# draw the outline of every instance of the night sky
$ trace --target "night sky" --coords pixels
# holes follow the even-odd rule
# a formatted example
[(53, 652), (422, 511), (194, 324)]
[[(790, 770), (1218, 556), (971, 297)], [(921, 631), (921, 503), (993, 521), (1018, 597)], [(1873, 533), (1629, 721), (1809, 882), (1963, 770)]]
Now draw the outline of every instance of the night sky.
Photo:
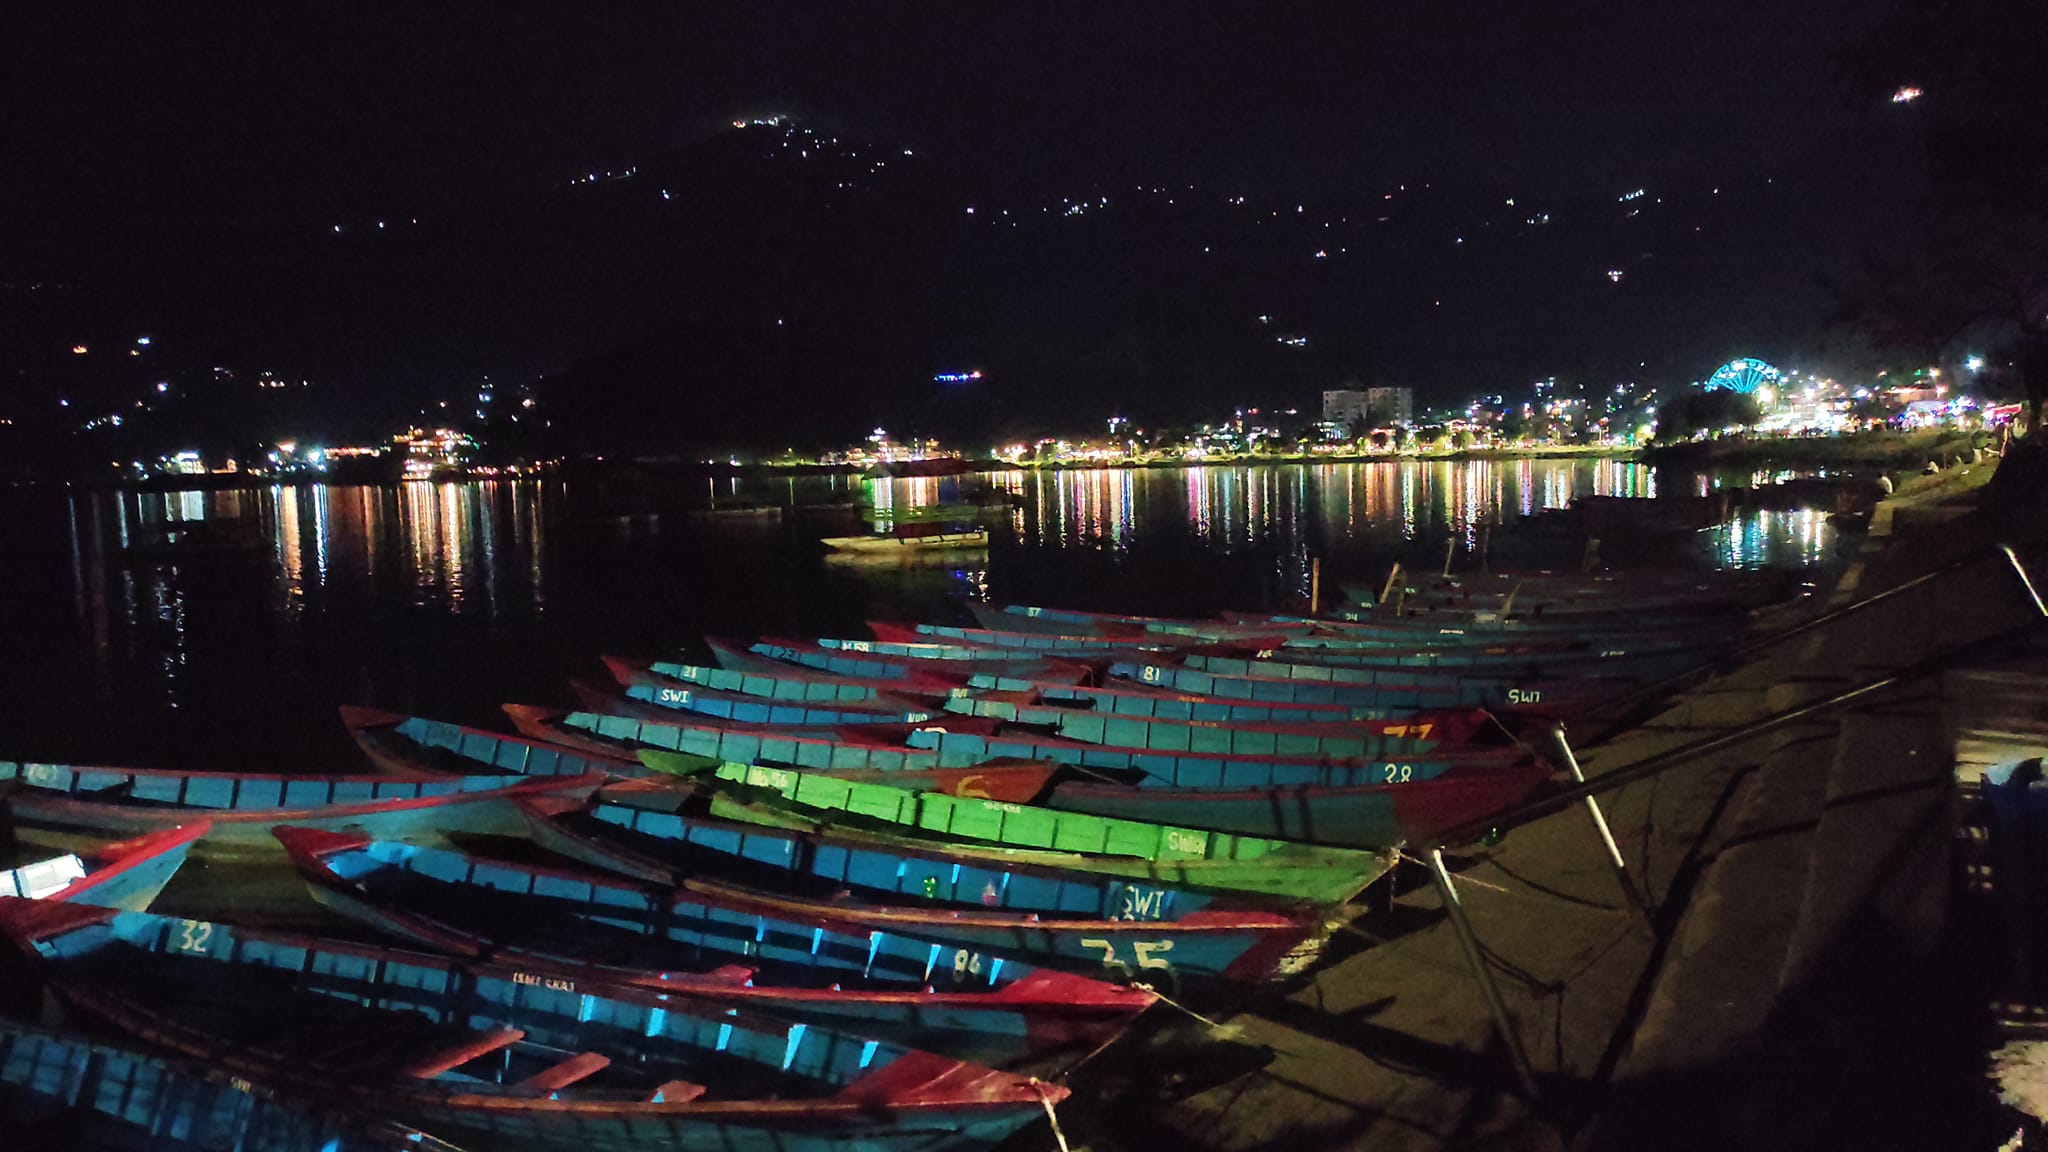
[[(1294, 396), (1345, 377), (1415, 385), (1427, 402), (1548, 375), (1697, 379), (1724, 351), (1807, 361), (1824, 354), (1833, 282), (1907, 214), (1920, 178), (1910, 113), (1845, 79), (1840, 59), (1882, 3), (1807, 4), (915, 5), (352, 6), (312, 19), (287, 6), (43, 6), (6, 16), (5, 127), (0, 410), (46, 411), (56, 394), (119, 397), (141, 365), (92, 370), (66, 359), (74, 342), (109, 349), (150, 333), (149, 373), (189, 372), (203, 362), (313, 377), (339, 409), (380, 414), (466, 391), (477, 378), (574, 380), (563, 405), (659, 390), (674, 405), (741, 386), (816, 412), (821, 436), (899, 412), (959, 431)], [(728, 122), (774, 113), (877, 156), (916, 155), (851, 198), (764, 164)], [(964, 207), (1025, 212), (1100, 193), (1124, 212), (1079, 234), (965, 232)], [(1345, 219), (1347, 270), (1304, 262), (1302, 224)], [(1223, 204), (1306, 208), (1262, 250)], [(988, 369), (973, 406), (922, 394), (932, 372)], [(1277, 359), (1256, 311), (1311, 337), (1307, 354)], [(636, 182), (572, 198), (573, 174), (638, 167)], [(652, 172), (691, 208), (686, 222), (653, 216)], [(1193, 190), (1137, 216), (1138, 187)], [(1241, 348), (1214, 334), (1225, 316), (1245, 322)], [(1534, 211), (1553, 212), (1552, 233), (1522, 224)], [(1640, 219), (1618, 197), (1645, 188)]]

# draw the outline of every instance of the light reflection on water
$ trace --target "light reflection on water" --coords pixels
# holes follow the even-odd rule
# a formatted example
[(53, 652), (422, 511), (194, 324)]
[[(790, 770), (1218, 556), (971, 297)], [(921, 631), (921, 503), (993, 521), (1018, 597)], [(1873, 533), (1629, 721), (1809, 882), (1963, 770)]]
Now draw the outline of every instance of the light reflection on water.
[[(0, 568), (0, 599), (14, 614), (0, 638), (0, 688), (40, 743), (14, 738), (0, 753), (156, 760), (170, 747), (194, 759), (284, 748), (345, 768), (355, 762), (333, 726), (332, 706), (352, 701), (490, 725), (504, 700), (566, 704), (565, 677), (592, 674), (598, 654), (654, 656), (683, 651), (706, 635), (850, 635), (868, 619), (963, 619), (960, 596), (1175, 614), (1289, 608), (1305, 599), (1318, 570), (1326, 597), (1338, 581), (1379, 581), (1390, 562), (1441, 564), (1447, 539), (1470, 566), (1525, 567), (1532, 553), (1511, 548), (1520, 519), (1583, 495), (1638, 496), (1695, 491), (1695, 477), (1600, 460), (1473, 460), (1004, 472), (968, 477), (873, 480), (830, 475), (684, 481), (674, 492), (607, 491), (600, 481), (504, 481), (374, 487), (306, 485), (209, 492), (36, 492), (0, 506), (1, 538), (40, 561)], [(865, 568), (826, 564), (819, 538), (858, 529), (860, 496), (883, 510), (988, 502), (986, 552), (938, 565)], [(1835, 532), (1823, 514), (1754, 511), (1734, 525), (1684, 536), (1656, 560), (1735, 566), (1826, 564)], [(1600, 554), (1620, 564), (1628, 540), (1608, 539)]]
[[(323, 596), (364, 596), (459, 614), (540, 614), (548, 605), (553, 569), (548, 541), (568, 502), (559, 483), (510, 480), (372, 487), (307, 485), (207, 492), (93, 494), (71, 498), (69, 541), (75, 608), (103, 633), (109, 607), (129, 625), (144, 613), (178, 631), (190, 563), (261, 563), (273, 568), (275, 603), (288, 615)], [(857, 484), (879, 517), (908, 508), (993, 499), (1007, 502), (1008, 565), (1026, 564), (1032, 550), (1095, 549), (1117, 554), (1169, 537), (1222, 556), (1247, 551), (1298, 558), (1388, 553), (1449, 540), (1469, 554), (1487, 548), (1493, 529), (1585, 496), (1655, 497), (1661, 484), (1653, 469), (1630, 461), (1585, 459), (1407, 461), (1140, 469), (1005, 471), (970, 477), (878, 479)], [(1827, 557), (1834, 529), (1819, 512), (1750, 512), (1734, 523), (1699, 534), (1696, 559), (1727, 567), (1818, 564)], [(844, 501), (849, 482), (838, 476), (772, 480), (767, 495), (794, 515), (801, 506)], [(181, 563), (135, 563), (144, 548), (194, 524), (221, 531), (159, 558)], [(1711, 477), (1683, 475), (1662, 484), (1686, 493), (1710, 491)], [(728, 503), (748, 490), (721, 478), (700, 491)]]
[[(1479, 460), (1460, 461), (1194, 466), (1167, 469), (1019, 470), (989, 474), (988, 482), (1017, 502), (1011, 524), (1019, 538), (1037, 546), (1105, 543), (1122, 549), (1138, 533), (1186, 530), (1207, 544), (1230, 548), (1272, 541), (1287, 544), (1312, 533), (1324, 544), (1345, 540), (1410, 540), (1447, 532), (1476, 548), (1480, 528), (1569, 504), (1577, 496), (1653, 497), (1658, 478), (1647, 465), (1617, 460)], [(941, 503), (940, 483), (925, 479), (874, 482), (877, 509)]]

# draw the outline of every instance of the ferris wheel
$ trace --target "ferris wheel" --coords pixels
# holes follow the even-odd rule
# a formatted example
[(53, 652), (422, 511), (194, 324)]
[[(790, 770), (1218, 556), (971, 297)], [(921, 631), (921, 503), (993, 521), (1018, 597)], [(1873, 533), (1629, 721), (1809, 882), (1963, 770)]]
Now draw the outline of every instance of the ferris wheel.
[(1728, 389), (1743, 394), (1751, 394), (1764, 387), (1775, 387), (1780, 377), (1779, 369), (1761, 360), (1752, 358), (1739, 358), (1730, 361), (1716, 370), (1704, 383), (1705, 389)]

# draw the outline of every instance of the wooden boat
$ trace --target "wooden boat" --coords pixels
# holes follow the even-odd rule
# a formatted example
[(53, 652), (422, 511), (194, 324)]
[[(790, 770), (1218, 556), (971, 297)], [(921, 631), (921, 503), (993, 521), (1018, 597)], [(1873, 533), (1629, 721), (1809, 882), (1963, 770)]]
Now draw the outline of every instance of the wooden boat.
[(268, 828), (287, 823), (395, 837), (435, 837), (452, 832), (515, 832), (522, 824), (510, 802), (524, 796), (589, 793), (607, 778), (598, 774), (531, 779), (507, 775), (452, 776), (438, 773), (291, 776), (275, 774), (88, 767), (0, 761), (0, 783), (17, 782), (0, 800), (23, 834), (66, 830), (136, 835), (207, 822), (194, 850), (202, 855), (275, 854), (278, 850)]
[(72, 902), (135, 911), (146, 910), (183, 864), (193, 843), (210, 831), (209, 821), (201, 820), (75, 853), (32, 860), (0, 871), (0, 896)]
[(1235, 723), (1158, 719), (1076, 708), (973, 698), (950, 700), (947, 710), (998, 718), (1018, 726), (1043, 729), (1066, 740), (1130, 748), (1310, 758), (1359, 758), (1390, 754), (1416, 754), (1468, 745), (1486, 726), (1485, 714), (1476, 710), (1396, 720), (1287, 723)]
[(822, 538), (822, 542), (835, 553), (848, 553), (866, 556), (886, 556), (900, 553), (941, 551), (960, 552), (987, 549), (988, 535), (986, 529), (952, 530), (945, 524), (906, 524), (884, 534)]
[[(691, 748), (724, 748), (723, 742), (705, 743), (702, 737), (685, 737), (672, 722), (564, 711), (509, 703), (503, 706), (516, 728), (533, 739), (553, 741), (621, 756), (636, 756), (650, 748), (677, 750), (687, 740)], [(940, 767), (932, 760), (903, 768), (877, 769), (836, 768), (831, 770), (850, 779), (892, 782), (945, 794), (1027, 802), (1042, 793), (1057, 769), (1049, 764), (1005, 762), (950, 768)], [(722, 756), (707, 752), (664, 761), (665, 770), (675, 775), (691, 775), (724, 762)], [(728, 749), (738, 753), (755, 746), (735, 741)], [(771, 740), (779, 734), (763, 730), (752, 734)]]
[[(904, 736), (905, 747), (936, 752), (940, 767), (968, 766), (997, 758), (1049, 761), (1074, 767), (1082, 775), (1127, 779), (1143, 788), (1256, 788), (1302, 786), (1327, 787), (1426, 780), (1458, 767), (1481, 772), (1513, 764), (1527, 756), (1520, 748), (1462, 748), (1387, 753), (1370, 757), (1301, 757), (1201, 751), (1173, 751), (1110, 746), (1021, 733), (990, 735), (915, 729)], [(849, 732), (849, 743), (861, 734)]]
[(708, 640), (722, 665), (768, 671), (802, 668), (834, 675), (891, 680), (916, 680), (938, 672), (954, 675), (985, 673), (1078, 683), (1090, 682), (1094, 672), (1085, 664), (1042, 654), (986, 650), (992, 654), (979, 659), (968, 655), (942, 660), (930, 660), (912, 656), (888, 656), (844, 648), (827, 648), (801, 641), (764, 638), (742, 653)]
[(23, 901), (0, 901), (0, 928), (37, 961), (63, 1000), (165, 1051), (202, 1058), (278, 1097), (373, 1109), (449, 1138), (494, 1146), (604, 1152), (711, 1147), (750, 1152), (983, 1148), (1038, 1119), (1064, 1088), (809, 1023), (778, 1022), (647, 989), (570, 981), (491, 963), (451, 959), (222, 923)]
[[(896, 659), (937, 662), (939, 666), (968, 663), (1026, 667), (1036, 667), (1049, 657), (1080, 661), (1108, 657), (1124, 651), (1123, 647), (1101, 643), (1078, 649), (1065, 649), (1053, 652), (940, 640), (929, 636), (916, 640), (860, 639), (820, 637), (808, 645), (825, 650)], [(776, 645), (800, 643), (795, 641), (769, 640)]]
[[(660, 687), (709, 690), (786, 702), (845, 708), (866, 707), (887, 711), (904, 706), (905, 701), (920, 703), (964, 692), (958, 679), (936, 676), (884, 680), (825, 676), (799, 668), (778, 666), (766, 671), (712, 667), (660, 661), (643, 662), (603, 656), (603, 662), (620, 685), (629, 687), (645, 679)], [(715, 649), (721, 642), (708, 641)]]
[[(1338, 704), (1312, 704), (1303, 702), (1234, 700), (1167, 690), (1122, 680), (1098, 686), (1066, 685), (1037, 681), (974, 676), (971, 714), (1005, 718), (1005, 710), (1020, 702), (1089, 709), (1107, 714), (1216, 724), (1387, 721), (1386, 709)], [(1407, 721), (1406, 715), (1394, 723)]]
[[(1494, 684), (1524, 687), (1524, 696), (1531, 685), (1552, 695), (1563, 693), (1596, 700), (1628, 690), (1640, 682), (1626, 658), (1617, 656), (1598, 661), (1599, 668), (1616, 667), (1622, 671), (1588, 674), (1582, 666), (1576, 675), (1564, 674), (1545, 665), (1480, 665), (1452, 670), (1434, 670), (1352, 663), (1340, 659), (1240, 658), (1192, 654), (1184, 658), (1183, 667), (1227, 678), (1286, 680), (1304, 682), (1419, 688)], [(1680, 666), (1690, 666), (1690, 657), (1680, 657)]]
[[(673, 893), (616, 876), (283, 826), (275, 832), (319, 904), (405, 941), (466, 957), (484, 957), (573, 980), (621, 983), (794, 1020), (817, 1021), (977, 1060), (1012, 1062), (1061, 1050), (1086, 1052), (1106, 1042), (1155, 1000), (1153, 993), (1066, 973), (1011, 964), (981, 980), (937, 978), (947, 989), (935, 989), (931, 946), (918, 941), (879, 945), (865, 936), (824, 938), (826, 925), (746, 915), (692, 899), (678, 906)], [(624, 929), (626, 919), (647, 931)]]
[[(759, 819), (750, 802), (764, 793), (780, 799), (780, 817), (844, 833), (850, 827), (865, 835), (936, 839), (948, 853), (1022, 864), (1043, 863), (1088, 870), (1152, 884), (1222, 890), (1308, 904), (1339, 904), (1350, 900), (1392, 866), (1388, 853), (1326, 848), (985, 800), (965, 799), (778, 768), (724, 764), (715, 774), (724, 787), (739, 787), (748, 807), (712, 805), (714, 814), (731, 812), (739, 819)], [(1156, 900), (1149, 892), (1133, 889), (1127, 900), (1134, 913)], [(650, 760), (667, 754), (648, 751)]]
[(1184, 789), (1137, 789), (1075, 781), (1058, 784), (1041, 804), (1058, 809), (1327, 846), (1374, 849), (1396, 846), (1505, 811), (1531, 796), (1552, 777), (1549, 769), (1537, 762), (1504, 769), (1480, 772), (1453, 772), (1425, 781), (1332, 788), (1295, 788), (1242, 790)]
[(386, 772), (415, 774), (439, 772), (466, 774), (497, 772), (532, 777), (597, 774), (615, 776), (641, 776), (645, 771), (632, 755), (585, 748), (570, 748), (556, 742), (515, 737), (431, 719), (345, 705), (339, 710), (344, 726), (372, 763)]
[[(930, 906), (853, 899), (798, 872), (799, 854), (783, 828), (734, 825), (726, 828), (682, 818), (674, 794), (650, 790), (614, 790), (585, 809), (575, 802), (528, 805), (537, 842), (576, 860), (653, 882), (673, 881), (681, 897), (696, 896), (758, 915), (826, 923), (847, 934), (889, 933), (966, 953), (968, 965), (1001, 958), (1097, 975), (1119, 975), (1175, 990), (1183, 979), (1243, 982), (1264, 979), (1284, 964), (1291, 972), (1308, 964), (1321, 947), (1327, 928), (1314, 916), (1277, 910), (1203, 908), (1172, 921), (1114, 919), (1092, 912), (1061, 915), (980, 907), (981, 888), (954, 905)], [(706, 851), (723, 853), (720, 871), (731, 871), (741, 859), (765, 867), (783, 867), (789, 878), (774, 887), (715, 879), (701, 862)], [(890, 868), (858, 874), (890, 884)], [(927, 873), (938, 885), (952, 870), (943, 867)], [(835, 867), (834, 857), (820, 853), (821, 867)], [(846, 862), (848, 868), (876, 862)]]
[(1175, 752), (1105, 746), (1023, 734), (993, 734), (970, 727), (973, 717), (944, 729), (931, 726), (886, 731), (873, 726), (846, 729), (831, 738), (756, 730), (742, 731), (567, 712), (558, 718), (563, 727), (588, 733), (587, 738), (684, 753), (704, 763), (760, 764), (834, 772), (898, 773), (980, 769), (1016, 761), (1045, 761), (1069, 766), (1095, 777), (1155, 787), (1266, 787), (1296, 785), (1337, 786), (1373, 782), (1393, 783), (1425, 779), (1460, 765), (1481, 769), (1511, 764), (1523, 755), (1519, 750), (1463, 748), (1339, 761), (1320, 757), (1292, 760), (1279, 757), (1191, 751)]
[[(232, 1149), (251, 1152), (460, 1152), (424, 1133), (394, 1123), (363, 1118), (349, 1121), (290, 1107), (255, 1091), (252, 1085), (195, 1060), (173, 1058), (87, 1036), (0, 1018), (0, 1108), (11, 1136), (37, 1146), (101, 1149)], [(62, 1145), (35, 1139), (39, 1133)]]
[[(944, 625), (867, 621), (879, 642), (904, 643), (955, 643), (971, 647), (1061, 654), (1078, 653), (1085, 659), (1097, 654), (1130, 650), (1177, 649), (1198, 645), (1202, 642), (1192, 637), (1075, 635), (971, 628)], [(1245, 636), (1222, 647), (1254, 650), (1279, 646), (1285, 638), (1281, 633), (1263, 636)]]
[(1226, 620), (1175, 619), (1078, 611), (1039, 606), (1008, 605), (1002, 606), (970, 601), (965, 606), (984, 629), (996, 631), (1028, 631), (1061, 635), (1090, 634), (1118, 637), (1175, 637), (1194, 642), (1239, 642), (1281, 633), (1308, 632), (1314, 624), (1281, 625), (1270, 622), (1250, 626)]
[(570, 684), (584, 710), (649, 718), (673, 717), (679, 713), (696, 718), (700, 722), (750, 727), (825, 728), (864, 723), (917, 723), (930, 719), (937, 710), (933, 704), (915, 704), (907, 700), (892, 706), (862, 707), (777, 701), (773, 699), (707, 689), (670, 686), (651, 676), (642, 676), (623, 686), (594, 684), (574, 679)]
[(1477, 643), (1497, 642), (1503, 636), (1572, 634), (1581, 637), (1613, 637), (1725, 633), (1733, 622), (1725, 620), (1673, 620), (1655, 615), (1617, 613), (1594, 616), (1552, 616), (1476, 612), (1457, 615), (1404, 614), (1384, 609), (1342, 609), (1314, 618), (1319, 626), (1348, 630), (1364, 626), (1390, 636), (1431, 636), (1443, 639), (1464, 636)]
[(1414, 654), (1392, 650), (1323, 647), (1271, 649), (1250, 660), (1191, 653), (1182, 658), (1187, 666), (1220, 674), (1279, 675), (1272, 669), (1287, 669), (1286, 678), (1314, 678), (1316, 674), (1294, 671), (1286, 666), (1347, 672), (1362, 670), (1386, 678), (1413, 682), (1416, 676), (1455, 678), (1461, 680), (1500, 679), (1526, 683), (1537, 680), (1604, 680), (1619, 683), (1616, 691), (1692, 669), (1713, 659), (1712, 651), (1695, 647), (1671, 648), (1660, 651), (1631, 652), (1619, 647), (1545, 653), (1498, 653), (1484, 647), (1470, 653)]
[(1533, 716), (1568, 715), (1618, 695), (1628, 687), (1594, 680), (1537, 680), (1519, 683), (1479, 678), (1417, 683), (1360, 684), (1340, 681), (1329, 673), (1315, 679), (1221, 675), (1181, 666), (1120, 661), (1111, 667), (1109, 675), (1175, 691), (1237, 699), (1299, 703), (1331, 703), (1378, 710), (1388, 716), (1429, 711), (1441, 712), (1480, 707)]

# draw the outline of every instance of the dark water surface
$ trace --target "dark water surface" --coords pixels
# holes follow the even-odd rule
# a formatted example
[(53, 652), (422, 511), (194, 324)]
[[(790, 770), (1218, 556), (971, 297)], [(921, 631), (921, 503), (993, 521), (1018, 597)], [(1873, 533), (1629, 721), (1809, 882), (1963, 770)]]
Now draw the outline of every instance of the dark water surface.
[[(500, 702), (569, 703), (569, 677), (603, 678), (599, 655), (702, 655), (701, 636), (859, 634), (863, 619), (963, 620), (968, 596), (1175, 615), (1301, 606), (1313, 558), (1321, 560), (1326, 597), (1340, 579), (1377, 584), (1394, 558), (1434, 569), (1452, 539), (1460, 567), (1516, 561), (1516, 522), (1585, 493), (1636, 496), (1703, 491), (1716, 477), (1661, 478), (1642, 465), (1582, 459), (998, 473), (978, 480), (718, 479), (651, 485), (517, 481), (159, 493), (46, 488), (0, 489), (0, 758), (240, 769), (353, 770), (361, 766), (333, 715), (337, 704), (360, 703), (500, 728)], [(818, 537), (862, 531), (864, 510), (977, 498), (1002, 498), (988, 552), (915, 567), (828, 563)], [(1833, 531), (1816, 512), (1759, 513), (1660, 550), (1654, 561), (1712, 566), (1819, 565), (1829, 558)], [(195, 520), (223, 530), (200, 546), (149, 547), (164, 531)]]

